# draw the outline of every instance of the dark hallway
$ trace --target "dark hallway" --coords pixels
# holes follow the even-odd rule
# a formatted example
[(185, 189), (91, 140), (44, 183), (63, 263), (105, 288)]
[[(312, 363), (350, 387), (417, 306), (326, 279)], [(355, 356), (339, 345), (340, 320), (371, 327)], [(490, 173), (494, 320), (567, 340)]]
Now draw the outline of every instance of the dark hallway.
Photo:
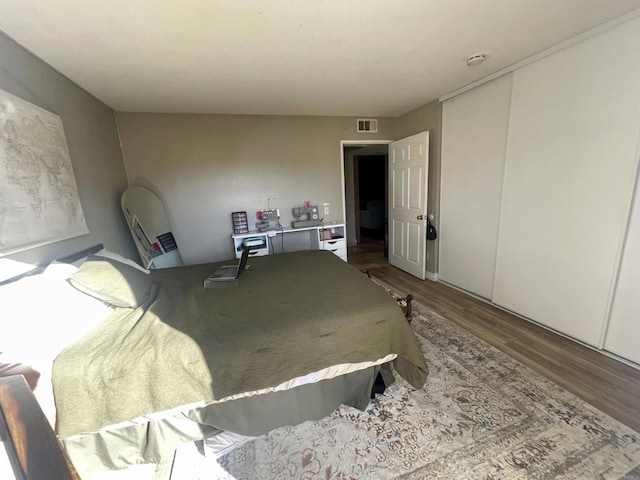
[(377, 244), (384, 249), (386, 226), (387, 180), (386, 176), (387, 160), (386, 155), (366, 155), (357, 157), (358, 183), (357, 187), (360, 215), (360, 244)]

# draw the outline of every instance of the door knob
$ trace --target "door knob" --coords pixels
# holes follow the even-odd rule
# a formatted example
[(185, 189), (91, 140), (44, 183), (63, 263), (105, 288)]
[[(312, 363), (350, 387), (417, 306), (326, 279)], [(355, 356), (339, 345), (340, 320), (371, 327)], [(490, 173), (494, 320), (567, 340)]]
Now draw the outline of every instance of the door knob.
[(424, 220), (424, 216), (422, 215), (418, 215), (417, 218), (417, 220)]

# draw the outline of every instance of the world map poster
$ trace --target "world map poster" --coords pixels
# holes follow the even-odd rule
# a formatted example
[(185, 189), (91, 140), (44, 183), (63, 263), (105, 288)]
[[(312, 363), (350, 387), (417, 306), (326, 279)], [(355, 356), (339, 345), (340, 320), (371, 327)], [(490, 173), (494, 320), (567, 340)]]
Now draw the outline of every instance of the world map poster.
[(81, 206), (74, 174), (60, 117), (7, 92), (0, 90), (0, 256), (89, 233)]

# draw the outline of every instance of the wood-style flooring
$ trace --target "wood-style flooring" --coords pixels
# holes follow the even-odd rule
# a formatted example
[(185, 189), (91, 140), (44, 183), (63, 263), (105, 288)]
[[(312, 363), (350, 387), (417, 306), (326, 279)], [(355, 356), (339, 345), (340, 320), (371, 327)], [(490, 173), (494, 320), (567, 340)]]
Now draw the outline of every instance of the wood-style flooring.
[(422, 281), (390, 265), (385, 257), (382, 244), (378, 242), (348, 247), (348, 262), (358, 269), (370, 269), (375, 276), (400, 292), (406, 294), (411, 293), (417, 302), (424, 305), (460, 326), (621, 422), (640, 432), (640, 370), (632, 367), (504, 311), (490, 304), (442, 283), (429, 280)]

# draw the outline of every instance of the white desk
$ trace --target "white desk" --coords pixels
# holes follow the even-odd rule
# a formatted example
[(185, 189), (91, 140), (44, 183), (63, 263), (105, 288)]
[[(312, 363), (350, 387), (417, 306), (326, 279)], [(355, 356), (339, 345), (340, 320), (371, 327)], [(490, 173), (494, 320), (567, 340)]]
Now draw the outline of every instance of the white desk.
[[(277, 237), (281, 235), (286, 236), (308, 232), (309, 238), (309, 245), (308, 249), (321, 249), (331, 251), (346, 262), (347, 260), (347, 253), (345, 233), (346, 233), (345, 224), (326, 224), (319, 226), (297, 228), (285, 227), (267, 232), (253, 231), (246, 233), (232, 235), (233, 245), (235, 256), (239, 258), (245, 245), (249, 242), (250, 256), (261, 256), (273, 254), (275, 250), (282, 249), (282, 243), (279, 248)], [(285, 239), (281, 239), (283, 244)]]

